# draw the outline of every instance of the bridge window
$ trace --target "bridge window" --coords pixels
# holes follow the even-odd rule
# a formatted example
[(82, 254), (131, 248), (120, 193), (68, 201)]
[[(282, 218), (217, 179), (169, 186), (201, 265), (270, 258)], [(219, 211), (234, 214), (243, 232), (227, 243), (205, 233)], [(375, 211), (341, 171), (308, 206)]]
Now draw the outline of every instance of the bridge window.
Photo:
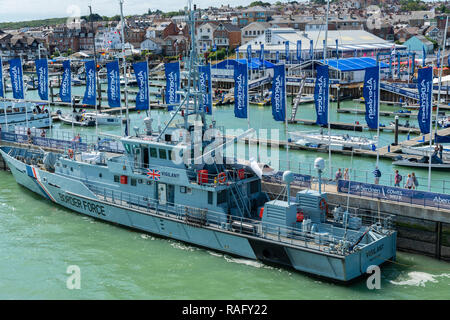
[(166, 149), (159, 149), (159, 157), (162, 159), (167, 159), (167, 156)]
[(114, 175), (114, 182), (115, 182), (119, 183), (120, 181), (120, 177), (118, 175)]
[(136, 179), (135, 178), (131, 178), (130, 180), (130, 184), (133, 186), (136, 186)]
[(151, 146), (150, 151), (150, 155), (152, 158), (156, 158), (158, 157), (157, 154), (157, 150), (156, 148), (152, 148)]

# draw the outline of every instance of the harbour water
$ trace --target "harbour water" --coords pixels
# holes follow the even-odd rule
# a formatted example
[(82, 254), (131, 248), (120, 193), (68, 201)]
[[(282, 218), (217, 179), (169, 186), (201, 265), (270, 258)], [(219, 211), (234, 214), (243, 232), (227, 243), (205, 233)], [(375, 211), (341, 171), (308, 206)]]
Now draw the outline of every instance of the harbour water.
[[(49, 299), (132, 299), (330, 299), (450, 299), (450, 264), (429, 258), (400, 252), (396, 262), (385, 265), (382, 269), (381, 290), (369, 290), (364, 279), (349, 286), (338, 285), (289, 270), (268, 266), (258, 262), (228, 256), (168, 239), (163, 239), (84, 217), (62, 207), (54, 205), (17, 184), (10, 173), (0, 172), (0, 215), (2, 219), (0, 226), (0, 251), (2, 255), (0, 262), (0, 298)], [(270, 108), (251, 106), (250, 114), (252, 128), (280, 128), (280, 138), (284, 140), (284, 124), (272, 121)], [(218, 124), (228, 128), (247, 128), (247, 119), (234, 119), (232, 105), (213, 109)], [(372, 171), (375, 165), (375, 158), (354, 157), (352, 166), (348, 156), (332, 155), (333, 167), (349, 167)], [(81, 290), (70, 290), (66, 288), (67, 266), (77, 265), (81, 271)], [(331, 121), (350, 122), (364, 122), (364, 116), (336, 113), (336, 104), (332, 104)], [(319, 154), (305, 151), (290, 151), (290, 159), (296, 162), (311, 163)], [(314, 104), (300, 106), (297, 118), (315, 119)], [(145, 113), (131, 113), (132, 125), (141, 127)], [(380, 160), (380, 168), (383, 173), (391, 173), (395, 170), (390, 161)], [(152, 118), (159, 118), (163, 124), (169, 117), (168, 112), (151, 110)], [(393, 142), (393, 133), (381, 133), (380, 146)], [(100, 127), (100, 132), (120, 134), (120, 127)], [(290, 130), (318, 130), (312, 126), (289, 125)], [(450, 180), (450, 173), (433, 173), (433, 179)], [(373, 137), (376, 133), (370, 132), (356, 133), (334, 130), (332, 131)], [(95, 134), (95, 128), (76, 128), (77, 132)], [(57, 122), (53, 128), (70, 131), (70, 127)], [(341, 103), (341, 107), (356, 108), (356, 104), (350, 101)], [(416, 170), (418, 176), (427, 177), (427, 170)], [(382, 118), (381, 123), (387, 124), (394, 118)], [(73, 94), (82, 94), (83, 88), (77, 87)], [(29, 91), (28, 98), (34, 99), (35, 91)], [(383, 106), (383, 109), (394, 111), (399, 108)], [(70, 112), (69, 108), (54, 107), (65, 112)], [(400, 141), (406, 139), (406, 135), (400, 135)], [(417, 124), (416, 120), (410, 120), (411, 124)], [(426, 190), (423, 182), (420, 189)], [(321, 154), (326, 160), (328, 154)], [(279, 157), (284, 157), (284, 149)]]

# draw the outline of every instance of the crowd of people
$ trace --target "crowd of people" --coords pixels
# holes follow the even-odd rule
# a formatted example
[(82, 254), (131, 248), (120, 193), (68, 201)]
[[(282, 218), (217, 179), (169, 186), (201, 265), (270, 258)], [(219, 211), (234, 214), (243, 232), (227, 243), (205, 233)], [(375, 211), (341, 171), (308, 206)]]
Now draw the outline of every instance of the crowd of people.
[[(409, 189), (417, 189), (419, 185), (419, 181), (414, 172), (408, 174), (407, 178), (403, 187)], [(335, 174), (335, 181), (337, 182), (340, 180), (350, 180), (349, 174), (349, 170), (350, 169), (346, 168), (343, 173), (339, 167)], [(394, 181), (394, 187), (402, 187), (401, 183), (403, 179), (398, 170), (395, 170)], [(377, 165), (373, 171), (374, 179), (374, 184), (379, 184), (381, 176), (382, 175), (380, 170)]]

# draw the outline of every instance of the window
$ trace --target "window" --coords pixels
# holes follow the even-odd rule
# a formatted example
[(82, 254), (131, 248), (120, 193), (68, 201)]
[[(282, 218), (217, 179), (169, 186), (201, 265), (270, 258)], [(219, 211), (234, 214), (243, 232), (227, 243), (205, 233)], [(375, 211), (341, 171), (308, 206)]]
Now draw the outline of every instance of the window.
[(99, 173), (99, 177), (102, 178), (102, 173)]
[(227, 200), (227, 192), (228, 191), (224, 190), (217, 193), (217, 204), (225, 203)]
[(116, 183), (120, 182), (120, 177), (118, 175), (114, 175), (114, 182), (118, 182)]
[(162, 159), (167, 159), (167, 156), (166, 149), (159, 149), (159, 157)]
[(156, 148), (152, 148), (151, 146), (150, 151), (150, 155), (152, 158), (156, 158), (158, 157), (157, 154), (157, 150)]
[(209, 191), (208, 192), (208, 204), (211, 204), (212, 206), (213, 202), (213, 192)]
[(132, 186), (136, 186), (136, 182), (137, 182), (135, 178), (132, 178), (130, 179), (130, 183)]

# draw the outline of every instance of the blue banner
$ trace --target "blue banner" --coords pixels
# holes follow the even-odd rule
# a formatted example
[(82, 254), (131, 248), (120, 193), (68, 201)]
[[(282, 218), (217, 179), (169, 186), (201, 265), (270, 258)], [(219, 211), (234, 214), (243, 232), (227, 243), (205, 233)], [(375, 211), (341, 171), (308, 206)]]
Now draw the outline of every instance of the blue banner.
[(418, 70), (418, 84), (419, 100), (419, 104), (418, 121), (421, 133), (426, 134), (430, 132), (430, 122), (432, 114), (432, 83), (433, 77), (432, 68), (423, 68)]
[(356, 182), (357, 181), (339, 180), (338, 183), (338, 192), (342, 193), (374, 198), (378, 199), (428, 206), (446, 209), (450, 209), (450, 194), (442, 194), (430, 192), (426, 192), (409, 189), (379, 185)]
[(313, 41), (311, 38), (310, 43), (310, 59), (313, 60), (314, 58), (314, 52)]
[(285, 52), (286, 62), (288, 62), (290, 58), (289, 51), (289, 41), (286, 41), (285, 44)]
[(286, 113), (286, 88), (285, 65), (275, 65), (274, 68), (274, 76), (272, 80), (272, 95), (271, 99), (272, 107), (272, 114), (275, 121), (285, 121)]
[[(138, 88), (138, 92), (136, 96), (136, 110), (149, 110), (149, 84), (148, 63), (145, 61), (132, 64), (135, 75), (137, 82)], [(175, 64), (179, 64), (178, 62)]]
[(280, 62), (279, 61), (279, 51), (276, 51), (276, 63)]
[(96, 61), (93, 60), (85, 62), (86, 82), (86, 87), (84, 96), (83, 100), (83, 104), (95, 106), (96, 104), (96, 67), (95, 62)]
[(24, 99), (23, 73), (21, 60), (22, 59), (19, 58), (15, 59), (9, 60), (10, 68), (10, 75), (13, 94), (14, 99)]
[(236, 48), (236, 59), (239, 59), (240, 57), (239, 52), (239, 48)]
[(441, 49), (439, 48), (437, 55), (437, 68), (440, 68), (440, 53)]
[(297, 40), (297, 51), (296, 49), (297, 57), (297, 61), (300, 62), (302, 61), (302, 44), (301, 40)]
[(71, 92), (71, 71), (70, 60), (66, 60), (62, 62), (63, 68), (63, 72), (60, 86), (60, 90), (59, 94), (62, 102), (71, 103), (72, 103)]
[(365, 73), (363, 91), (363, 95), (365, 103), (366, 110), (365, 114), (365, 118), (368, 126), (372, 129), (378, 129), (379, 98), (379, 65), (374, 67), (366, 68)]
[(321, 66), (317, 66), (317, 74), (315, 84), (314, 95), (315, 105), (317, 117), (316, 124), (323, 125), (328, 125), (328, 105), (329, 83), (329, 74), (328, 65), (323, 65)]
[(235, 107), (234, 109), (235, 117), (240, 118), (247, 118), (248, 91), (248, 77), (247, 64), (237, 63), (234, 68), (234, 82), (235, 88), (234, 86)]
[(252, 54), (252, 48), (250, 44), (248, 44), (247, 49), (247, 61), (249, 62), (251, 60)]
[(43, 100), (48, 101), (48, 63), (47, 59), (39, 59), (35, 61), (37, 78), (38, 80), (38, 93), (42, 101)]
[(260, 60), (263, 61), (264, 61), (264, 44), (261, 44), (260, 55)]
[(426, 53), (425, 46), (423, 46), (422, 50), (423, 66), (424, 68), (426, 65)]
[(0, 97), (4, 98), (4, 94), (3, 77), (3, 71), (2, 60), (0, 56)]
[(174, 110), (174, 105), (180, 104), (179, 95), (175, 93), (180, 89), (180, 69), (179, 62), (175, 62), (173, 63), (169, 63), (165, 64), (166, 88), (165, 97), (166, 95), (166, 103), (168, 106), (168, 111)]
[(212, 113), (212, 92), (211, 71), (211, 67), (212, 66), (209, 65), (205, 66), (200, 66), (199, 69), (199, 79), (200, 91), (203, 92), (201, 101), (200, 106), (204, 112), (211, 115)]
[(110, 107), (116, 108), (121, 106), (120, 78), (119, 63), (118, 59), (113, 61), (106, 64), (108, 85), (107, 89), (108, 103)]

